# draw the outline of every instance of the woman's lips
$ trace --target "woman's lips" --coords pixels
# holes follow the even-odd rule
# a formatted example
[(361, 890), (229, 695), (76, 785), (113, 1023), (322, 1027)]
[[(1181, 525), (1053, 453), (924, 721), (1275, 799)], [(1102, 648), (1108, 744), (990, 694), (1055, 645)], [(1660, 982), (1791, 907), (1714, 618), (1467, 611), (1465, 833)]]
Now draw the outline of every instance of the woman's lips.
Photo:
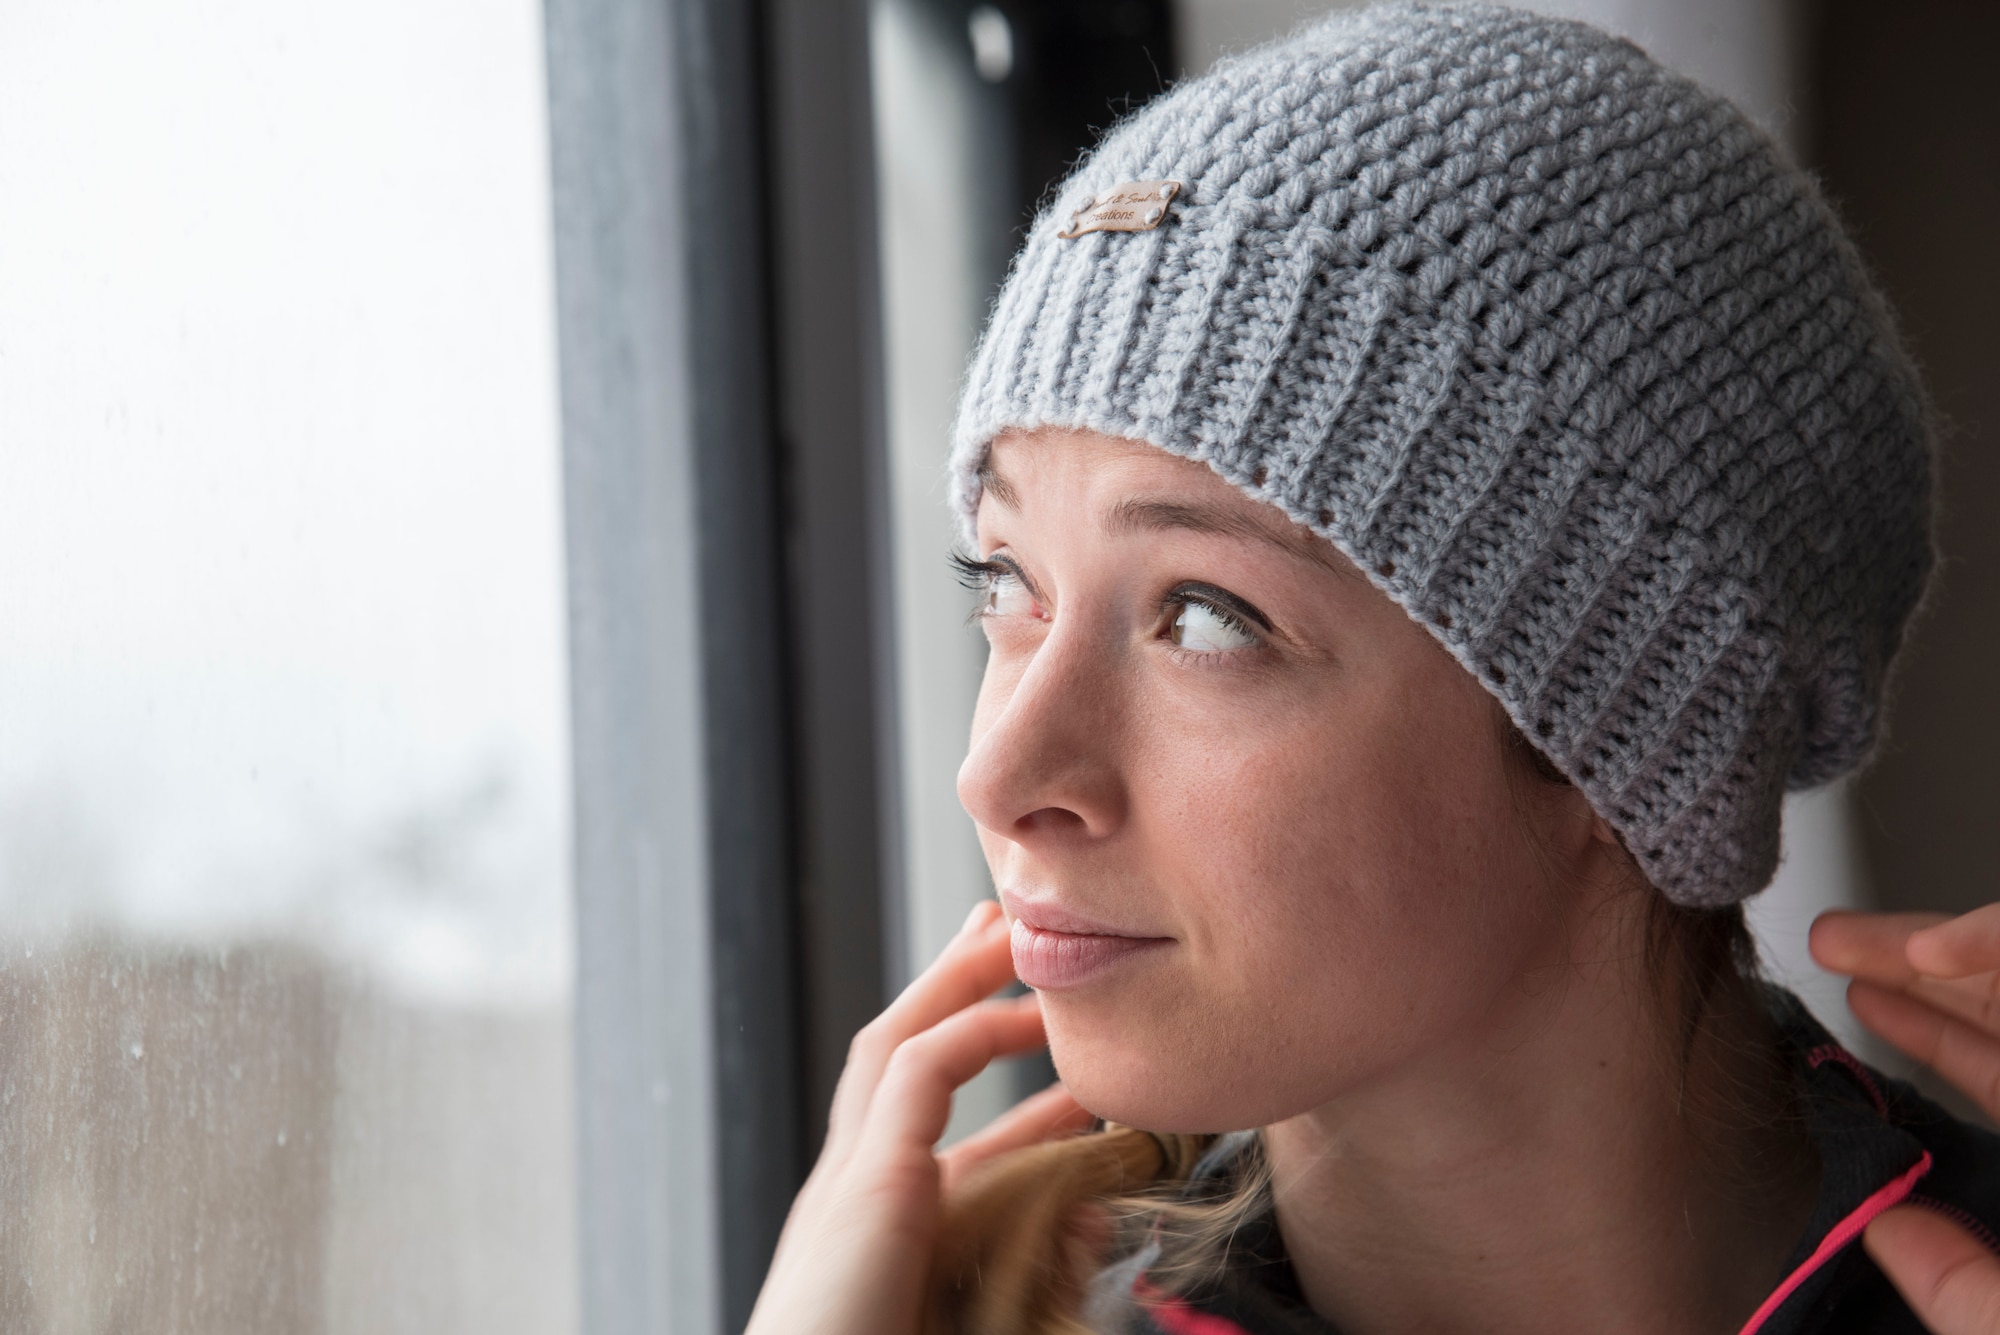
[(1132, 957), (1172, 943), (1172, 938), (1129, 935), (1109, 931), (1075, 930), (1085, 925), (1065, 913), (1016, 911), (1011, 933), (1011, 951), (1015, 970), (1023, 983), (1039, 991), (1079, 988)]

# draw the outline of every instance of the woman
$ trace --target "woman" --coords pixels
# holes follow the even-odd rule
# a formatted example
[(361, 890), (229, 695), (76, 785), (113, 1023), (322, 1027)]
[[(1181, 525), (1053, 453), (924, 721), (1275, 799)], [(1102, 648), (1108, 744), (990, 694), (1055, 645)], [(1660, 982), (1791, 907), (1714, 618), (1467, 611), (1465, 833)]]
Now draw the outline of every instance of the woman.
[[(1773, 873), (1782, 792), (1851, 771), (1875, 740), (1884, 676), (1931, 568), (1929, 439), (1920, 389), (1850, 248), (1811, 186), (1734, 108), (1592, 29), (1494, 7), (1396, 4), (1329, 21), (1178, 88), (1111, 133), (1033, 230), (994, 313), (961, 403), (953, 468), (990, 657), (960, 785), (1000, 893), (853, 1047), (823, 1157), (795, 1207), (751, 1327), (758, 1332), (1619, 1330), (1824, 1331), (1985, 1328), (1981, 1230), (2000, 1204), (1996, 1142), (1860, 1067), (1787, 996), (1756, 981), (1739, 904)], [(1855, 1007), (1892, 1040), (1977, 1064), (1978, 985), (1929, 982), (2000, 965), (1993, 926), (1842, 919), (1821, 924), (1821, 958), (1872, 980)], [(953, 1089), (994, 1058), (1047, 1040), (1064, 1081), (965, 1144), (935, 1155)], [(1018, 973), (1030, 996), (983, 1001)]]

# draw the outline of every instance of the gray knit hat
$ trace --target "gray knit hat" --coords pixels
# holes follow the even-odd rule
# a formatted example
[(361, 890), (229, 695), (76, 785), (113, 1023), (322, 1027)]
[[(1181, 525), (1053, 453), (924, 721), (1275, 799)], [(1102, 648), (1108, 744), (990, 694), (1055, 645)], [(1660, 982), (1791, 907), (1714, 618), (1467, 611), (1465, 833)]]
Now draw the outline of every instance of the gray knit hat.
[(1724, 905), (1755, 892), (1774, 872), (1782, 791), (1822, 783), (1858, 765), (1873, 744), (1885, 672), (1932, 567), (1930, 438), (1921, 390), (1855, 254), (1810, 181), (1737, 108), (1594, 28), (1492, 6), (1394, 3), (1322, 22), (1177, 87), (1111, 131), (1031, 230), (971, 366), (954, 435), (954, 500), (969, 532), (986, 448), (1000, 431), (1051, 426), (1136, 438), (1195, 460), (1330, 540), (1474, 674), (1619, 833), (1652, 883), (1683, 905)]

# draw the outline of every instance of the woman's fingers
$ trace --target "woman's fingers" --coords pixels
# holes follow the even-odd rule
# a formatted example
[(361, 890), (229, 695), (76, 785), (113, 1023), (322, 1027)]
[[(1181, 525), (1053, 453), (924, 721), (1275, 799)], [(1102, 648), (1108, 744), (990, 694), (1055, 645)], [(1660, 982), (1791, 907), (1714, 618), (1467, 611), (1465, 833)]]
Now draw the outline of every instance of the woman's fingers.
[(1038, 998), (1031, 995), (985, 1002), (954, 1015), (899, 1045), (886, 1067), (857, 1144), (857, 1153), (901, 1154), (914, 1144), (929, 1148), (941, 1137), (948, 1121), (952, 1094), (996, 1058), (1038, 1048), (1046, 1041)]
[(2000, 1117), (2000, 1040), (1957, 1018), (1900, 992), (1865, 980), (1856, 980), (1848, 989), (1849, 1007), (1863, 1025), (1921, 1063), (1927, 1064), (1978, 1103), (1989, 1115)]
[(1967, 977), (1943, 979), (1920, 977), (1900, 990), (1912, 999), (1930, 1006), (1987, 1034), (2000, 1037), (2000, 974), (1988, 972)]
[(1037, 997), (982, 1001), (1012, 976), (1006, 933), (995, 905), (979, 906), (934, 964), (855, 1040), (837, 1091), (826, 1146), (792, 1208), (752, 1319), (752, 1330), (915, 1331), (921, 1323), (921, 1292), (941, 1206), (940, 1167), (932, 1149), (948, 1118), (953, 1091), (996, 1056), (1038, 1046), (1045, 1040)]
[(2000, 904), (1954, 918), (1936, 914), (1828, 913), (1815, 922), (1809, 939), (1813, 955), (1824, 967), (1853, 976), (1849, 1005), (1861, 1023), (1909, 1055), (1931, 1066), (1993, 1115), (2000, 1115)]
[(1018, 1148), (1086, 1131), (1095, 1123), (1095, 1117), (1075, 1101), (1064, 1086), (1057, 1084), (1026, 1098), (985, 1127), (938, 1156), (947, 1195), (968, 1170), (996, 1156)]
[(1815, 922), (1810, 937), (1811, 952), (1824, 967), (1853, 976), (1847, 999), (1857, 1020), (1902, 1051), (1934, 1069), (1993, 1116), (2000, 1116), (2000, 904), (1953, 918), (1935, 914), (1828, 913)]
[(1864, 1234), (1864, 1246), (1924, 1324), (1936, 1335), (1991, 1335), (2000, 1329), (2000, 1263), (1979, 1240), (1949, 1221), (1921, 1207), (1905, 1206), (1887, 1211), (1871, 1223)]
[(1897, 987), (1918, 977), (1907, 952), (1912, 935), (1947, 921), (1942, 914), (1891, 914), (1836, 911), (1821, 914), (1810, 930), (1809, 947), (1815, 960), (1826, 970)]
[(876, 1021), (886, 1036), (898, 1042), (987, 997), (1014, 979), (1010, 950), (1005, 948), (1009, 939), (1008, 927), (996, 901), (984, 900), (975, 906), (960, 932), (925, 971), (905, 988)]
[(1912, 967), (1926, 976), (1943, 979), (1959, 979), (2000, 970), (2000, 904), (1991, 904), (1965, 914), (1939, 922), (1915, 932), (1908, 941), (1906, 952)]
[(901, 1043), (991, 995), (1014, 977), (1005, 921), (997, 904), (989, 900), (976, 905), (963, 927), (929, 967), (901, 993), (891, 1006), (854, 1036), (829, 1117), (829, 1141), (844, 1141), (872, 1100), (886, 1066)]

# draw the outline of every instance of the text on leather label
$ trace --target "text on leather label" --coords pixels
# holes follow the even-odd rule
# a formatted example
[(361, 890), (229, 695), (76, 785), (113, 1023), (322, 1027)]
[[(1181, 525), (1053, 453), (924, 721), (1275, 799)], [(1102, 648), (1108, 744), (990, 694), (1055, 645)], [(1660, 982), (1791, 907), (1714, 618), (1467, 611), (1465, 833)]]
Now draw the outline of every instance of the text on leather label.
[(1071, 239), (1093, 232), (1139, 232), (1152, 230), (1160, 225), (1168, 215), (1168, 206), (1182, 188), (1179, 181), (1162, 180), (1125, 183), (1079, 202), (1071, 216), (1068, 227), (1057, 234), (1060, 238)]

